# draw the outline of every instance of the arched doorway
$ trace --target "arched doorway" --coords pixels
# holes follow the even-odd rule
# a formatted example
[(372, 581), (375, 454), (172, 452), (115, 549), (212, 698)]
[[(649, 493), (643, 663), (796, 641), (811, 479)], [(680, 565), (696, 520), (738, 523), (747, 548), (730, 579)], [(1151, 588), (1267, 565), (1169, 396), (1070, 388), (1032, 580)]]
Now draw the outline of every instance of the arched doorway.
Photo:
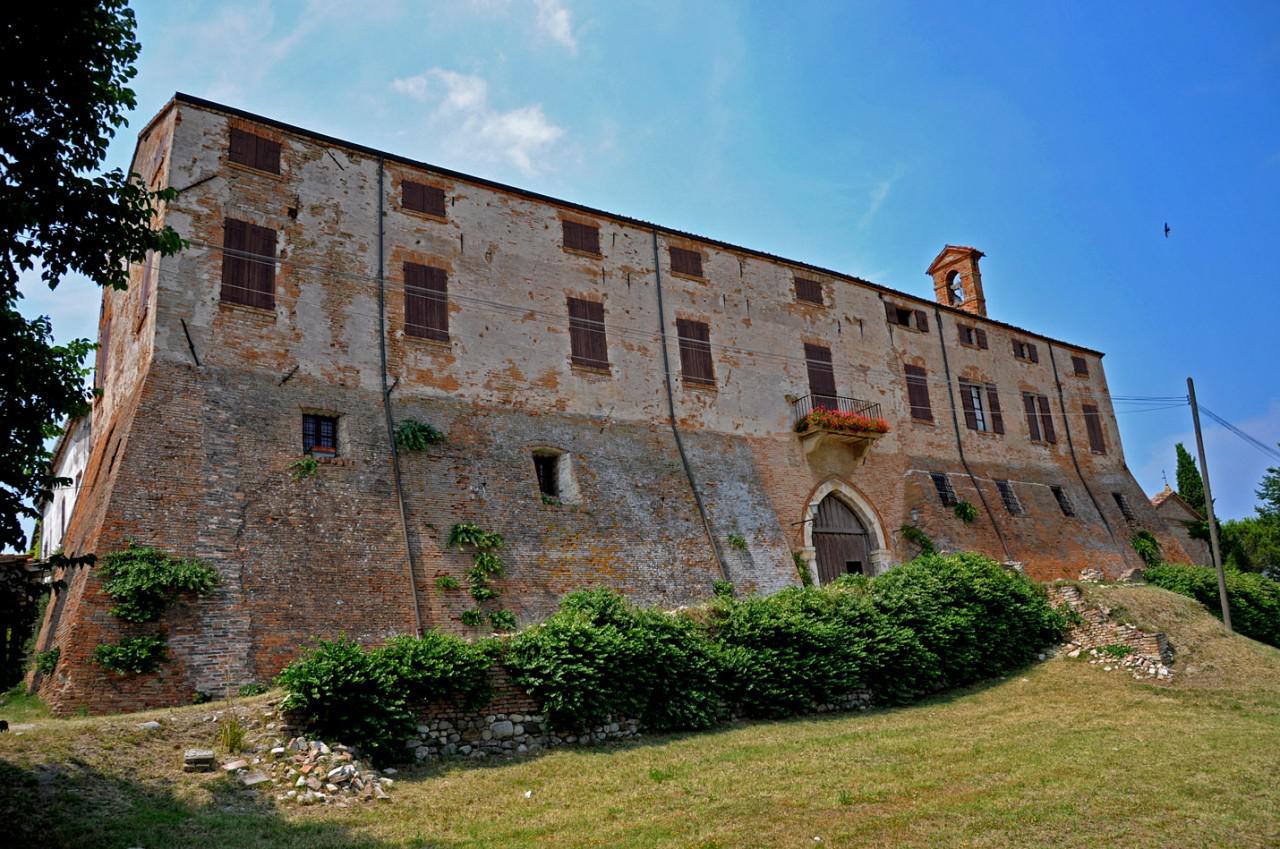
[(854, 511), (833, 493), (825, 496), (818, 505), (813, 517), (812, 538), (815, 551), (818, 582), (825, 585), (846, 574), (872, 574), (869, 558), (870, 551), (876, 546), (870, 541), (868, 532)]

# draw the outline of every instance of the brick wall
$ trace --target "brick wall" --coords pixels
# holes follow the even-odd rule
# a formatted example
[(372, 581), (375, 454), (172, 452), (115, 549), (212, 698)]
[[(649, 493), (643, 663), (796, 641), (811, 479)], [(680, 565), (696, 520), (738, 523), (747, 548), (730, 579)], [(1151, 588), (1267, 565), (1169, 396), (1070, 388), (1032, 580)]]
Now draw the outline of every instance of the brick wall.
[[(1126, 541), (1137, 525), (1156, 531), (1172, 560), (1182, 558), (1125, 465), (1100, 355), (847, 277), (437, 170), (180, 98), (143, 132), (136, 169), (157, 161), (157, 179), (184, 190), (163, 212), (192, 248), (161, 263), (145, 318), (135, 289), (104, 294), (104, 314), (133, 317), (111, 330), (112, 359), (95, 418), (86, 489), (67, 534), (68, 550), (107, 552), (132, 540), (208, 560), (223, 577), (218, 591), (164, 620), (174, 660), (147, 682), (109, 680), (87, 660), (94, 644), (121, 634), (90, 570), (78, 574), (45, 626), (44, 645), (62, 645), (65, 663), (41, 688), (57, 711), (134, 707), (268, 679), (310, 639), (345, 633), (370, 644), (422, 625), (467, 633), (458, 616), (473, 605), (465, 591), (438, 590), (436, 577), (464, 575), (470, 556), (444, 548), (452, 524), (471, 521), (506, 538), (500, 603), (525, 624), (545, 615), (569, 589), (614, 586), (641, 602), (672, 606), (704, 599), (723, 573), (743, 592), (771, 592), (798, 581), (791, 552), (812, 553), (811, 520), (818, 498), (831, 491), (849, 502), (870, 532), (876, 567), (912, 556), (898, 528), (915, 523), (943, 549), (974, 549), (1020, 563), (1036, 578), (1074, 576), (1087, 565), (1114, 574), (1140, 564)], [(838, 393), (879, 404), (892, 429), (860, 459), (840, 445), (806, 453), (792, 429), (791, 399), (808, 394), (804, 343), (830, 347)], [(277, 231), (274, 311), (220, 301), (224, 219), (231, 217)], [(384, 417), (378, 270), (383, 256), (387, 367), (393, 418), (425, 420), (448, 433), (447, 443), (402, 458), (404, 506), (415, 570), (408, 569)], [(448, 270), (449, 340), (425, 340), (405, 334), (404, 262), (430, 264)], [(568, 296), (603, 301), (610, 368), (584, 370), (569, 359)], [(338, 416), (340, 455), (308, 480), (292, 480), (304, 412)], [(971, 431), (951, 407), (959, 377), (999, 386), (1005, 434)], [(676, 318), (709, 323), (715, 387), (682, 382)], [(265, 174), (226, 161), (231, 126), (281, 142), (281, 174)], [(564, 451), (573, 471), (578, 503), (545, 504), (539, 494), (532, 454)], [(1049, 397), (1058, 442), (1033, 443), (1020, 405), (1023, 390)], [(444, 218), (401, 209), (403, 181), (427, 182), (446, 192)], [(903, 377), (906, 362), (926, 368), (933, 422), (912, 420)], [(943, 472), (980, 514), (969, 526), (940, 504), (928, 472)], [(599, 227), (599, 257), (561, 246), (562, 219)], [(928, 332), (887, 323), (885, 301), (925, 310)], [(1107, 452), (1089, 451), (1082, 410), (1086, 402), (1100, 407)], [(671, 271), (671, 246), (701, 253), (702, 278)], [(819, 280), (822, 306), (794, 299), (795, 274)], [(1009, 516), (996, 489), (995, 480), (1011, 480), (1027, 515)], [(960, 344), (957, 323), (981, 325), (989, 338), (985, 351)], [(671, 397), (689, 471), (671, 431), (662, 346), (672, 367)], [(1035, 341), (1038, 363), (1013, 358), (1014, 340)], [(1048, 486), (1063, 486), (1077, 514), (1064, 518)], [(1123, 492), (1136, 515), (1133, 527), (1121, 517), (1110, 493)], [(1088, 377), (1069, 375), (1071, 355), (1087, 358)], [(695, 485), (705, 507), (708, 537), (693, 494)]]

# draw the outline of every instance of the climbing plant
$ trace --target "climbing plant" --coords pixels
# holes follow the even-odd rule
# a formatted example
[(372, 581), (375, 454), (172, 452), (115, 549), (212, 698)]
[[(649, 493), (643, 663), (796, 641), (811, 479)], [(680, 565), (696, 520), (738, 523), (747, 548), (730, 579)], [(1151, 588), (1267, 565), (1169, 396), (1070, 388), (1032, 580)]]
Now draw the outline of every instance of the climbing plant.
[(205, 594), (219, 583), (218, 573), (202, 561), (191, 558), (175, 558), (155, 548), (137, 546), (131, 542), (125, 550), (111, 553), (102, 558), (99, 572), (103, 580), (103, 589), (115, 604), (110, 613), (127, 622), (136, 623), (156, 621), (181, 592)]
[(483, 530), (479, 526), (469, 523), (459, 523), (452, 526), (447, 543), (448, 547), (461, 549), (467, 547), (472, 548), (472, 566), (466, 572), (470, 594), (477, 604), (476, 609), (462, 613), (461, 620), (466, 625), (480, 625), (487, 615), (490, 622), (497, 630), (510, 630), (514, 628), (514, 618), (509, 612), (499, 609), (487, 613), (481, 608), (484, 603), (498, 598), (499, 590), (491, 584), (491, 579), (501, 577), (505, 571), (505, 565), (496, 552), (506, 543), (500, 534)]
[(167, 645), (162, 638), (154, 636), (141, 636), (123, 639), (118, 644), (99, 644), (94, 651), (94, 662), (119, 675), (142, 674), (154, 671), (163, 662), (167, 660)]
[(934, 553), (935, 549), (932, 539), (919, 528), (913, 525), (905, 524), (900, 527), (900, 533), (905, 540), (917, 546), (920, 550), (921, 555)]
[(446, 440), (445, 434), (430, 424), (411, 418), (400, 421), (395, 430), (395, 437), (397, 446), (404, 450), (416, 452), (425, 451), (429, 446), (442, 443)]
[(971, 503), (963, 500), (956, 503), (953, 509), (956, 516), (966, 524), (972, 523), (977, 517), (978, 513), (977, 508)]

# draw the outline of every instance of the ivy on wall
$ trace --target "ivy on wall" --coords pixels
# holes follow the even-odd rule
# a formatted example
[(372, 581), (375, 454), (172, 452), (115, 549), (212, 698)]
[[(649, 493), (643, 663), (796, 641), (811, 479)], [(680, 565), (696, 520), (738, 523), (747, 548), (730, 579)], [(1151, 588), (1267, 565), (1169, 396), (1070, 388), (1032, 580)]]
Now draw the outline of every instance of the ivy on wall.
[(490, 581), (505, 574), (505, 565), (497, 553), (506, 543), (499, 533), (486, 531), (472, 523), (458, 523), (451, 528), (447, 544), (448, 548), (470, 548), (472, 552), (472, 565), (466, 572), (470, 594), (477, 604), (476, 608), (464, 612), (459, 619), (468, 626), (479, 626), (487, 619), (495, 630), (505, 631), (515, 629), (515, 620), (513, 614), (501, 608), (485, 611), (483, 604), (498, 599), (500, 592)]

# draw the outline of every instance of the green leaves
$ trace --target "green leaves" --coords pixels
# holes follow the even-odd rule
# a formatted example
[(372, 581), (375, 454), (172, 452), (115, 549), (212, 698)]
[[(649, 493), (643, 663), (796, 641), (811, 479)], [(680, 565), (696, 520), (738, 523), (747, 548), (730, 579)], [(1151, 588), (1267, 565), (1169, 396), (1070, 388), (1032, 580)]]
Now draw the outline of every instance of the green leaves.
[(395, 441), (402, 450), (418, 452), (424, 451), (432, 445), (443, 443), (446, 436), (432, 425), (410, 418), (401, 421), (395, 430)]
[(114, 552), (103, 557), (98, 571), (103, 580), (103, 590), (116, 602), (110, 613), (123, 620), (136, 623), (157, 621), (179, 593), (186, 592), (206, 594), (220, 582), (217, 572), (200, 560), (174, 558), (155, 548), (139, 547), (131, 543), (124, 551)]
[(94, 648), (94, 662), (119, 675), (151, 673), (162, 663), (168, 660), (165, 640), (153, 635), (122, 639), (118, 644), (100, 644)]
[(275, 682), (288, 691), (283, 707), (298, 714), (308, 729), (321, 736), (358, 744), (382, 760), (393, 757), (414, 730), (413, 706), (456, 696), (468, 708), (477, 709), (491, 697), (487, 671), (491, 663), (486, 647), (433, 631), (420, 638), (397, 636), (381, 647), (367, 650), (344, 636), (333, 642), (323, 641), (280, 673)]
[[(1280, 648), (1280, 582), (1259, 574), (1226, 569), (1225, 575), (1233, 628), (1241, 634)], [(1213, 568), (1186, 564), (1159, 563), (1144, 569), (1145, 580), (1149, 583), (1195, 599), (1221, 619), (1221, 614), (1216, 572)]]

